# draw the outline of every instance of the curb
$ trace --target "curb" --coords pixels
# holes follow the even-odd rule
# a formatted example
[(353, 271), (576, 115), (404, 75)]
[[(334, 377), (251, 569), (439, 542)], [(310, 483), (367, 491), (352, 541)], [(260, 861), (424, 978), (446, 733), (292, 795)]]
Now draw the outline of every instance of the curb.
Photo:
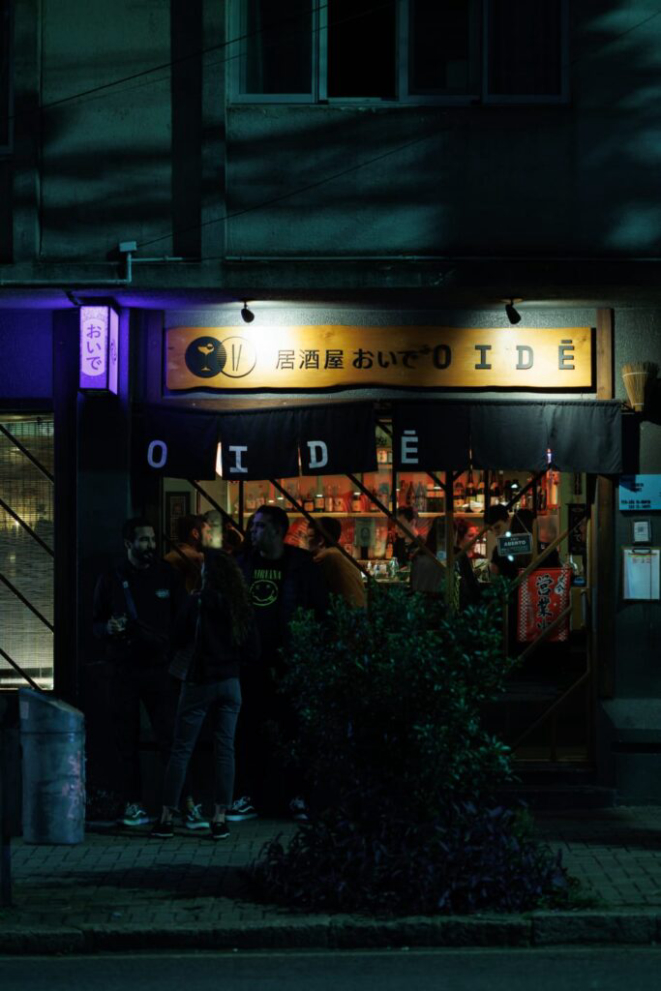
[(349, 917), (322, 917), (313, 922), (285, 919), (281, 922), (249, 923), (240, 926), (198, 925), (83, 925), (79, 927), (4, 927), (0, 932), (0, 955), (43, 955), (167, 949), (176, 950), (367, 949), (417, 947), (467, 948), (472, 947), (543, 947), (566, 945), (651, 945), (661, 940), (661, 912), (598, 912), (582, 911), (568, 913), (538, 912), (527, 916), (417, 917), (389, 921), (359, 920)]

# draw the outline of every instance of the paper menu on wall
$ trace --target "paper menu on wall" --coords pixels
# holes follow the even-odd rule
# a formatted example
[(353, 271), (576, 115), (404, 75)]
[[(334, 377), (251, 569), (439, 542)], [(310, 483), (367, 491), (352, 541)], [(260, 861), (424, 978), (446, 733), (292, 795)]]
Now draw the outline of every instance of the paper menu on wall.
[(651, 548), (643, 552), (632, 548), (623, 548), (624, 565), (623, 598), (630, 600), (658, 600), (660, 596), (660, 578), (661, 548)]

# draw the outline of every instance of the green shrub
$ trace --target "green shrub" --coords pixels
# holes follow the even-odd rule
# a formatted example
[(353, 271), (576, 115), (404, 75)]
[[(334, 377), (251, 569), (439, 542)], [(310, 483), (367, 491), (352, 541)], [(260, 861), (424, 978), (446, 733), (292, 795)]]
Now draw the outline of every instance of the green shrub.
[(501, 694), (512, 662), (503, 657), (499, 608), (496, 598), (452, 617), (444, 616), (442, 604), (396, 591), (376, 592), (368, 613), (352, 610), (336, 599), (325, 624), (303, 613), (294, 620), (283, 689), (298, 717), (298, 733), (290, 755), (309, 771), (317, 812), (297, 833), (286, 850), (277, 841), (266, 846), (252, 873), (268, 896), (288, 905), (322, 909), (400, 912), (453, 912), (483, 909), (520, 910), (561, 898), (568, 885), (561, 865), (522, 828), (520, 817), (498, 806), (493, 796), (513, 777), (509, 750), (481, 726), (481, 707)]

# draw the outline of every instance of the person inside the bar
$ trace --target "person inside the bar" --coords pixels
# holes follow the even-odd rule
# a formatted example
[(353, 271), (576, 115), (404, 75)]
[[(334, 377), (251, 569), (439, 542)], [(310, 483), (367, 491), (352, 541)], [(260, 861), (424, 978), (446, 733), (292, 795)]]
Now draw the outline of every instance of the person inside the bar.
[(412, 553), (410, 579), (411, 589), (415, 592), (421, 592), (433, 596), (439, 596), (443, 591), (446, 572), (445, 566), (440, 562), (445, 560), (445, 518), (439, 516), (432, 520), (425, 542), (425, 546), (437, 560), (433, 560), (422, 548), (418, 548)]
[[(503, 536), (511, 532), (511, 516), (505, 505), (497, 504), (489, 508), (485, 516), (485, 523), (496, 538)], [(518, 567), (514, 558), (499, 554), (497, 542), (491, 555), (490, 574), (512, 580), (516, 578)]]
[(454, 543), (455, 568), (458, 578), (458, 603), (460, 610), (479, 603), (481, 595), (481, 587), (468, 552), (463, 553), (466, 545), (470, 543), (469, 537), (470, 523), (462, 517), (454, 517), (454, 526), (455, 539)]
[(320, 569), (330, 594), (340, 595), (347, 604), (355, 608), (366, 608), (366, 593), (360, 570), (335, 546), (340, 541), (342, 529), (341, 523), (337, 518), (324, 516), (315, 521), (318, 525), (309, 524), (307, 531), (307, 544), (314, 557), (315, 563)]
[[(400, 567), (406, 567), (410, 562), (412, 555), (416, 548), (416, 544), (398, 527), (396, 530), (395, 538), (393, 544), (393, 555), (397, 560)], [(406, 528), (414, 534), (416, 534), (415, 523), (415, 512), (411, 506), (402, 506), (398, 508), (396, 516), (398, 521), (402, 523)]]

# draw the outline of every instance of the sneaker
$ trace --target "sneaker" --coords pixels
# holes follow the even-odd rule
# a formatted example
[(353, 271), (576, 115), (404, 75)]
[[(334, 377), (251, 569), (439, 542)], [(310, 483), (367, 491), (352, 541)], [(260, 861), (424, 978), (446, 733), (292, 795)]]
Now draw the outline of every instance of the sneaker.
[(135, 827), (148, 824), (150, 820), (144, 809), (138, 803), (127, 803), (123, 816), (118, 819), (118, 823), (128, 827)]
[(197, 830), (208, 829), (210, 824), (207, 818), (203, 815), (200, 804), (198, 804), (186, 809), (183, 813), (182, 817), (185, 828), (191, 830)]
[(301, 797), (296, 797), (289, 802), (289, 810), (292, 817), (295, 821), (309, 821), (309, 811), (305, 800)]
[(159, 821), (154, 824), (149, 834), (151, 838), (165, 839), (169, 839), (173, 838), (174, 834), (173, 824), (172, 820), (166, 821), (168, 822)]
[(252, 804), (249, 796), (245, 796), (235, 801), (227, 810), (226, 815), (226, 819), (232, 822), (243, 821), (257, 818), (258, 814)]
[(226, 821), (211, 822), (211, 835), (213, 840), (219, 840), (226, 839), (230, 836), (230, 831)]

